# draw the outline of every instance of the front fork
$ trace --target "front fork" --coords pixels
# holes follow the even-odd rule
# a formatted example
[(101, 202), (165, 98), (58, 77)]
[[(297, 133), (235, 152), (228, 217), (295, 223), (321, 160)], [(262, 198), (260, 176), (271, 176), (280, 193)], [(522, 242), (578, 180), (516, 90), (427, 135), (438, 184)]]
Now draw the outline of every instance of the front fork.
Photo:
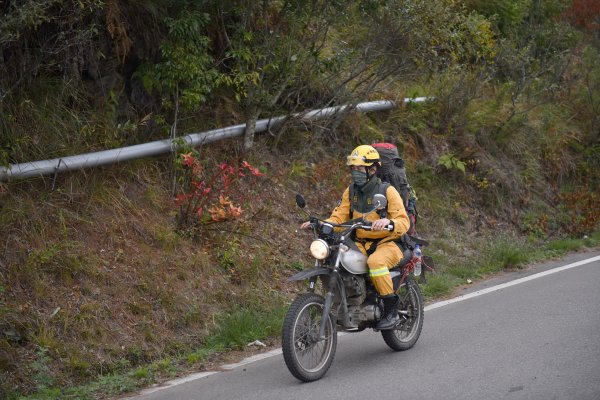
[[(331, 316), (331, 311), (335, 294), (336, 285), (340, 291), (340, 295), (343, 308), (342, 313), (343, 311), (344, 318), (347, 318), (347, 304), (346, 302), (344, 286), (339, 284), (339, 268), (341, 257), (341, 252), (338, 252), (334, 266), (329, 276), (328, 290), (325, 296), (325, 301), (318, 339), (321, 340), (325, 340), (325, 333), (326, 325)], [(331, 321), (332, 325), (335, 325), (336, 321)]]

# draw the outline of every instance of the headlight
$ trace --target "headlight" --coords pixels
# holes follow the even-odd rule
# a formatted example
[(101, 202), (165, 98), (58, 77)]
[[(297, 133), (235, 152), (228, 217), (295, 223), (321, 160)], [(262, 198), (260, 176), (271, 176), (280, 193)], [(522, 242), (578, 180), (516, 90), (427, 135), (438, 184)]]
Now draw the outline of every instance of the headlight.
[(327, 243), (323, 240), (321, 239), (316, 239), (311, 243), (310, 247), (310, 251), (313, 257), (314, 257), (319, 260), (322, 260), (328, 257), (329, 253), (329, 247)]

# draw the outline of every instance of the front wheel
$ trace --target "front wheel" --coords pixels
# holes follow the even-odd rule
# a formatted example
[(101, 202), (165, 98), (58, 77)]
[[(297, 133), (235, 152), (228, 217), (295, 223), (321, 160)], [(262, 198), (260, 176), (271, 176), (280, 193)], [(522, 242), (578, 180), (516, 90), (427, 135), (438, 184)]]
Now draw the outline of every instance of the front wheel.
[(417, 342), (423, 326), (424, 314), (423, 296), (420, 288), (416, 282), (410, 282), (401, 286), (397, 292), (399, 299), (400, 322), (394, 329), (381, 331), (382, 336), (386, 344), (395, 351), (401, 351), (410, 349)]
[[(336, 350), (337, 340), (335, 325), (330, 317), (323, 316), (324, 300), (322, 296), (312, 293), (305, 293), (294, 300), (287, 313), (284, 322), (282, 332), (282, 349), (285, 362), (291, 374), (301, 381), (307, 382), (320, 379), (328, 370), (333, 360)], [(324, 338), (319, 340), (319, 331), (323, 317), (327, 318)]]

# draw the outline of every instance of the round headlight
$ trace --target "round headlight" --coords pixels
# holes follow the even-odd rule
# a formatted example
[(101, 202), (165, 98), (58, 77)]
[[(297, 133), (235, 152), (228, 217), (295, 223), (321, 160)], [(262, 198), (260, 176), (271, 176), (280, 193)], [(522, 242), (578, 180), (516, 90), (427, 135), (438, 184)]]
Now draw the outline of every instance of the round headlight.
[(328, 257), (329, 253), (329, 247), (327, 243), (323, 240), (321, 239), (316, 239), (311, 243), (310, 247), (310, 251), (313, 257), (314, 257), (319, 260), (322, 260)]

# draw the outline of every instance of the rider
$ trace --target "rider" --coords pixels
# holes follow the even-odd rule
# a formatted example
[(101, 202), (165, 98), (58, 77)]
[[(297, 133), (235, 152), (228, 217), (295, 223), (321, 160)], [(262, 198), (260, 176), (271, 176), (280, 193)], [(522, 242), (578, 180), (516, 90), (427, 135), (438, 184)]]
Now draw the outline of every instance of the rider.
[[(379, 295), (383, 298), (384, 306), (384, 316), (378, 323), (375, 329), (384, 330), (393, 328), (399, 320), (397, 311), (399, 298), (394, 292), (389, 269), (397, 265), (402, 258), (402, 252), (394, 240), (402, 236), (409, 229), (410, 225), (400, 194), (393, 186), (388, 185), (385, 194), (388, 202), (386, 214), (383, 218), (377, 213), (372, 213), (367, 217), (367, 221), (372, 223), (372, 231), (360, 230), (356, 231), (355, 241), (361, 252), (368, 256), (367, 262), (370, 272), (370, 277)], [(368, 145), (360, 145), (354, 149), (347, 159), (347, 164), (350, 168), (353, 184), (344, 191), (340, 204), (333, 211), (327, 221), (340, 224), (355, 218), (359, 218), (373, 208), (372, 199), (374, 195), (383, 191), (382, 181), (375, 175), (380, 165), (379, 154), (376, 149)], [(308, 221), (301, 225), (301, 229), (306, 229), (311, 225)], [(388, 225), (394, 226), (391, 231), (385, 230)]]

